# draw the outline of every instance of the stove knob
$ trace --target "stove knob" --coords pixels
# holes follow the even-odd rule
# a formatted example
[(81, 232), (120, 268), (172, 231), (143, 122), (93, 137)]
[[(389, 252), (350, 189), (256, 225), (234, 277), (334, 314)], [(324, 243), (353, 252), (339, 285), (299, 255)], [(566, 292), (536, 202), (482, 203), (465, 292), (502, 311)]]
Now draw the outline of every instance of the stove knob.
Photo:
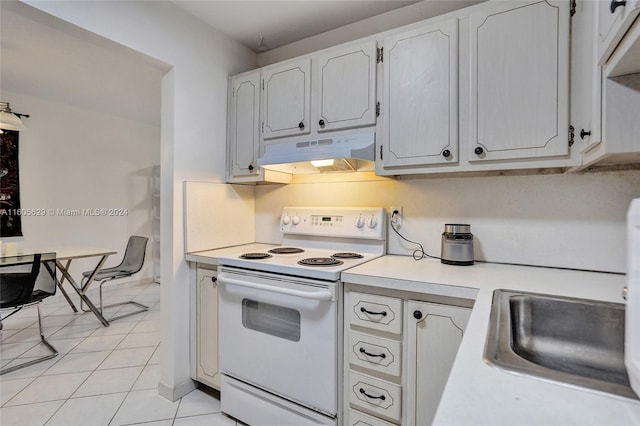
[(291, 221), (291, 217), (288, 215), (284, 215), (282, 219), (282, 223), (285, 225), (288, 225)]
[(296, 215), (294, 216), (293, 216), (292, 220), (292, 224), (294, 225), (298, 225), (300, 222), (300, 217)]
[(358, 228), (362, 228), (364, 226), (365, 222), (364, 218), (362, 217), (357, 217), (355, 221), (355, 226)]
[(368, 227), (372, 229), (376, 227), (377, 223), (377, 221), (375, 217), (372, 217), (368, 219), (367, 223)]

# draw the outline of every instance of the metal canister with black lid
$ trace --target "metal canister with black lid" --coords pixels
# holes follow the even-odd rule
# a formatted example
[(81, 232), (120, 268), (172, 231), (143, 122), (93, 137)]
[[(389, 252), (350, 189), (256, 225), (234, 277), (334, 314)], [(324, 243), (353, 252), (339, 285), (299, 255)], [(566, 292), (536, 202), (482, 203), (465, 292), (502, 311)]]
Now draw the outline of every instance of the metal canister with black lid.
[(471, 233), (469, 224), (445, 224), (445, 228), (442, 234), (441, 247), (441, 262), (450, 265), (458, 265), (465, 266), (474, 264), (474, 239)]

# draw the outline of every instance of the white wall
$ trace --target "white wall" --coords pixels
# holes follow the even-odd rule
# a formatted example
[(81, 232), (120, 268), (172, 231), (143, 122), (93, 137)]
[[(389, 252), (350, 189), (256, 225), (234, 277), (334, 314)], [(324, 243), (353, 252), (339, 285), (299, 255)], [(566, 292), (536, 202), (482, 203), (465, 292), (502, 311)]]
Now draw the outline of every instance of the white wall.
[[(278, 221), (284, 205), (317, 206), (403, 206), (404, 220), (400, 231), (409, 239), (422, 243), (429, 254), (439, 256), (441, 235), (445, 223), (469, 223), (475, 238), (475, 259), (618, 272), (625, 272), (625, 214), (631, 199), (640, 197), (640, 170), (566, 175), (550, 175), (434, 178), (345, 183), (303, 183), (284, 186), (260, 186), (256, 188), (256, 240), (262, 242), (279, 242)], [(390, 232), (388, 252), (394, 254), (410, 254), (414, 246), (404, 243), (394, 234)]]
[(306, 38), (259, 54), (257, 60), (260, 67), (337, 45), (382, 32), (405, 25), (423, 20), (476, 4), (487, 0), (425, 0), (376, 16), (317, 35)]
[(183, 200), (183, 182), (189, 180), (224, 182), (226, 159), (226, 132), (227, 76), (255, 67), (256, 57), (251, 51), (215, 31), (169, 2), (124, 2), (24, 1), (29, 5), (157, 59), (173, 67), (162, 79), (161, 166), (161, 342), (161, 372), (160, 393), (173, 401), (192, 389), (189, 368), (189, 319), (191, 306), (189, 296), (190, 279), (188, 266), (184, 258)]
[[(160, 162), (160, 127), (107, 114), (4, 90), (2, 99), (9, 99), (13, 108), (17, 111), (28, 113), (32, 117), (23, 119), (28, 128), (19, 135), (19, 160), (21, 205), (22, 209), (44, 209), (46, 216), (22, 216), (23, 237), (3, 238), (3, 242), (16, 242), (20, 248), (54, 249), (67, 246), (86, 246), (107, 248), (120, 252), (108, 259), (106, 266), (114, 266), (121, 260), (128, 237), (133, 234), (151, 237), (151, 211), (150, 178), (152, 166)], [(126, 209), (127, 214), (123, 216), (66, 216), (57, 210), (98, 209)], [(95, 261), (73, 261), (72, 270), (76, 275), (95, 266)], [(152, 279), (151, 261), (146, 263), (137, 279)], [(150, 259), (150, 245), (147, 252)]]

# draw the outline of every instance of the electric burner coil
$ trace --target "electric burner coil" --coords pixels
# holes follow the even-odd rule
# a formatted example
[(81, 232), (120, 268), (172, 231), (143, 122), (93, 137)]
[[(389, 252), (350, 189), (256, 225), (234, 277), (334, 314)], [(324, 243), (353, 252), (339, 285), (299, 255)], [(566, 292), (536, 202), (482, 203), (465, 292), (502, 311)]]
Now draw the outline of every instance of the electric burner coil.
[(301, 248), (293, 247), (278, 247), (270, 250), (267, 252), (274, 254), (294, 254), (303, 253), (305, 250)]
[(269, 258), (273, 257), (270, 254), (266, 253), (252, 252), (254, 253), (245, 253), (239, 256), (239, 258), (243, 259), (252, 260), (260, 260)]
[(332, 257), (315, 257), (311, 258), (306, 258), (299, 261), (297, 263), (304, 266), (337, 266), (343, 264), (343, 262), (339, 260)]
[(360, 253), (346, 252), (340, 252), (332, 255), (331, 257), (338, 259), (359, 259), (363, 258), (363, 255), (359, 254)]

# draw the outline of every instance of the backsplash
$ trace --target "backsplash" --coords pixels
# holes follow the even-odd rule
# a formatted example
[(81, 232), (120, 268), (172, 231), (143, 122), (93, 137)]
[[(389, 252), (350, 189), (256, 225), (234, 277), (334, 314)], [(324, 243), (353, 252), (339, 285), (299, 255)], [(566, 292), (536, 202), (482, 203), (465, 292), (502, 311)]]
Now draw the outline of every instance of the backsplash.
[[(475, 259), (481, 260), (618, 272), (625, 272), (625, 228), (626, 212), (631, 200), (640, 197), (640, 170), (628, 170), (569, 175), (546, 175), (433, 178), (360, 182), (318, 183), (301, 183), (285, 185), (256, 186), (256, 241), (276, 243), (280, 242), (278, 222), (283, 207), (287, 205), (320, 206), (402, 206), (404, 218), (400, 232), (408, 239), (420, 242), (429, 254), (439, 256), (441, 236), (445, 223), (469, 223), (475, 238)], [(390, 230), (388, 237), (388, 254), (410, 254), (416, 247), (403, 241)]]

